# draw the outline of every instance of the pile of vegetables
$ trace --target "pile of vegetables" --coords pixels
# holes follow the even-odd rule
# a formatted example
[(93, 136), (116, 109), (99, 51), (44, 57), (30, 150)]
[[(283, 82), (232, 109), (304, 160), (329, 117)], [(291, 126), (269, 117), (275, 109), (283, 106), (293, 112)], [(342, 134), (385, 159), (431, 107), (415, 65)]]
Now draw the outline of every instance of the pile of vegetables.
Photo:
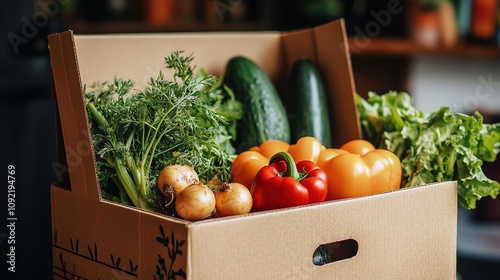
[(500, 123), (491, 124), (483, 123), (483, 117), (477, 112), (471, 115), (451, 112), (449, 108), (444, 106), (432, 113), (426, 113), (414, 107), (410, 96), (404, 92), (390, 92), (380, 95), (370, 92), (366, 100), (358, 95), (356, 100), (362, 129), (363, 138), (371, 142), (377, 147), (387, 149), (395, 153), (401, 160), (403, 170), (402, 187), (411, 187), (436, 182), (456, 180), (458, 184), (458, 203), (466, 209), (475, 209), (477, 200), (489, 196), (495, 199), (500, 189), (500, 184), (486, 176), (481, 168), (483, 161), (494, 162), (500, 150)]
[(357, 139), (346, 142), (340, 148), (326, 148), (317, 138), (310, 136), (302, 136), (296, 143), (292, 144), (277, 140), (268, 140), (259, 145), (239, 154), (235, 159), (231, 167), (233, 182), (238, 182), (250, 189), (253, 199), (254, 206), (251, 211), (259, 211), (277, 209), (308, 204), (330, 200), (358, 197), (400, 189), (401, 183), (401, 164), (399, 158), (393, 153), (385, 149), (377, 149), (368, 141), (361, 139)]
[(202, 182), (207, 182), (215, 178), (221, 181), (228, 181), (230, 177), (230, 165), (235, 153), (231, 140), (235, 137), (236, 121), (242, 118), (242, 108), (229, 89), (223, 86), (218, 77), (208, 74), (201, 70), (195, 73), (191, 65), (193, 55), (184, 56), (182, 52), (174, 52), (165, 59), (166, 69), (173, 71), (173, 80), (167, 80), (162, 72), (155, 78), (151, 78), (148, 87), (143, 90), (134, 89), (134, 82), (116, 77), (113, 83), (96, 83), (85, 89), (85, 97), (94, 149), (96, 153), (97, 167), (102, 196), (108, 199), (150, 210), (158, 209), (157, 180), (160, 173), (167, 165), (182, 164), (194, 167)]
[(289, 143), (296, 142), (301, 136), (312, 136), (316, 138), (327, 147), (331, 147), (331, 136), (327, 97), (322, 78), (318, 68), (312, 61), (305, 59), (299, 59), (293, 63), (287, 75), (286, 84), (288, 85), (285, 89), (289, 104), (285, 104), (275, 86), (264, 70), (252, 60), (241, 56), (237, 56), (230, 59), (226, 65), (224, 83), (234, 91), (236, 99), (242, 103), (246, 113), (237, 124), (237, 132), (234, 144), (238, 152), (242, 152), (260, 144), (267, 140), (277, 140)]
[[(319, 75), (313, 64), (307, 61), (299, 61), (291, 72), (290, 81), (296, 83), (293, 88), (297, 95), (308, 93), (303, 99), (310, 109), (293, 111), (296, 127), (309, 128), (312, 130), (293, 130), (288, 121), (287, 110), (276, 89), (267, 75), (257, 64), (245, 57), (234, 57), (227, 62), (224, 80), (200, 70), (196, 74), (191, 64), (193, 56), (184, 56), (181, 50), (165, 58), (166, 69), (173, 71), (173, 80), (166, 79), (162, 72), (155, 78), (151, 78), (148, 87), (142, 90), (135, 89), (132, 81), (116, 77), (112, 83), (98, 82), (85, 88), (84, 93), (93, 143), (96, 153), (98, 177), (103, 198), (170, 215), (193, 221), (215, 217), (248, 213), (259, 208), (260, 199), (255, 207), (250, 188), (234, 180), (231, 167), (239, 152), (259, 145), (266, 141), (273, 141), (288, 145), (292, 132), (295, 138), (302, 134), (316, 134), (330, 142), (330, 134), (324, 92)], [(317, 198), (299, 200), (301, 204), (322, 201), (326, 198), (326, 180), (321, 192), (312, 196)], [(297, 170), (292, 175), (297, 184), (308, 176), (308, 171)], [(322, 109), (322, 115), (310, 114), (319, 103)], [(275, 175), (281, 178), (282, 162), (275, 162), (280, 168)], [(288, 166), (296, 169), (295, 162), (288, 157)], [(309, 167), (317, 173), (324, 172), (315, 165)], [(321, 126), (312, 125), (320, 118), (324, 121)], [(314, 102), (308, 103), (309, 97), (315, 95)], [(283, 206), (298, 204), (284, 201)], [(266, 158), (265, 165), (275, 165)], [(298, 163), (300, 169), (303, 163)]]
[(362, 139), (354, 139), (339, 147), (331, 147), (331, 135), (326, 95), (319, 70), (311, 61), (301, 59), (294, 63), (288, 74), (288, 91), (295, 101), (286, 106), (272, 82), (263, 69), (248, 58), (237, 56), (228, 61), (223, 79), (200, 70), (196, 73), (192, 65), (193, 56), (184, 56), (181, 50), (165, 58), (166, 69), (173, 71), (173, 79), (166, 79), (162, 72), (143, 90), (134, 89), (133, 82), (116, 77), (112, 83), (97, 83), (87, 88), (84, 93), (97, 163), (98, 176), (103, 198), (176, 217), (193, 221), (303, 205), (331, 200), (363, 196), (443, 181), (458, 180), (459, 204), (468, 209), (474, 208), (476, 201), (485, 196), (497, 197), (500, 184), (486, 177), (481, 168), (482, 161), (494, 161), (500, 150), (500, 124), (484, 124), (480, 114), (469, 115), (452, 113), (445, 107), (429, 115), (414, 108), (409, 94), (392, 92), (382, 95), (370, 93), (368, 100), (356, 95), (356, 102), (362, 128)]
[(165, 207), (173, 203), (174, 209), (168, 210), (170, 213), (187, 220), (194, 221), (202, 220), (216, 216), (222, 217), (249, 213), (253, 204), (252, 197), (249, 190), (244, 186), (238, 183), (233, 183), (223, 182), (216, 187), (199, 180), (199, 176), (195, 170), (190, 166), (177, 164), (173, 164), (165, 167), (160, 173), (158, 180), (158, 187), (165, 198)]

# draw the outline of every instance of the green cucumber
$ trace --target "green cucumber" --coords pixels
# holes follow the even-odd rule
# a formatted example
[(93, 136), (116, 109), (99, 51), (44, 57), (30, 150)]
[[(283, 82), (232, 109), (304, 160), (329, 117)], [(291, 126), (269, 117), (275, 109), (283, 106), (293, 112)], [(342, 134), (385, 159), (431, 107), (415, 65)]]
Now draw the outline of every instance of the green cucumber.
[(253, 61), (245, 57), (238, 56), (230, 59), (226, 66), (224, 77), (224, 83), (231, 88), (235, 95), (235, 98), (243, 104), (244, 112), (243, 118), (237, 122), (237, 134), (234, 145), (238, 152), (242, 152), (267, 140), (280, 140), (290, 143), (290, 126), (285, 107), (274, 85), (264, 70)]
[(304, 136), (312, 136), (316, 138), (326, 147), (331, 147), (331, 130), (327, 96), (321, 75), (316, 65), (308, 59), (299, 59), (293, 64), (288, 77), (288, 92), (290, 101), (287, 107), (288, 114), (290, 118), (291, 132), (291, 140), (294, 144), (300, 138)]

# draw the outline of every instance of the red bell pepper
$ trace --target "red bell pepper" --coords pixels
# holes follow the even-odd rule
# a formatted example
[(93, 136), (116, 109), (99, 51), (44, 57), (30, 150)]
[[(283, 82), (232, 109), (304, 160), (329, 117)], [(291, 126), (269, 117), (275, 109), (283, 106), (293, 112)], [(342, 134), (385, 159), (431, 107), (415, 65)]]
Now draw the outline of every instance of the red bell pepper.
[(286, 152), (278, 152), (270, 158), (269, 165), (261, 167), (252, 183), (251, 187), (251, 191), (253, 199), (253, 206), (252, 211), (261, 211), (303, 205), (317, 202), (321, 202), (326, 199), (328, 188), (326, 173), (322, 170), (312, 161), (306, 160), (295, 163), (291, 155)]

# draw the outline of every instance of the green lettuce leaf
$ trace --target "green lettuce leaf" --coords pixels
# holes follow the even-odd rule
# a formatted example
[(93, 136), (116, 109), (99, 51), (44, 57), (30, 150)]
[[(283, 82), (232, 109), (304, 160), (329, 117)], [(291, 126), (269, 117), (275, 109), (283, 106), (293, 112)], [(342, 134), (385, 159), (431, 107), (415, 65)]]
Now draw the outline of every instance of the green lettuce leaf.
[(458, 203), (466, 209), (475, 209), (477, 200), (487, 196), (494, 198), (499, 194), (500, 184), (486, 176), (482, 169), (483, 161), (494, 162), (500, 150), (500, 124), (491, 124), (483, 123), (483, 117), (477, 112), (471, 115), (451, 112), (449, 108), (444, 106), (438, 110), (429, 114), (415, 108), (412, 99), (407, 93), (392, 91), (382, 95), (372, 92), (368, 93), (368, 98), (364, 99), (358, 95), (356, 99), (363, 137), (379, 148), (385, 148), (395, 153), (401, 160), (403, 170), (402, 187), (413, 187), (435, 182), (452, 181), (458, 181)]

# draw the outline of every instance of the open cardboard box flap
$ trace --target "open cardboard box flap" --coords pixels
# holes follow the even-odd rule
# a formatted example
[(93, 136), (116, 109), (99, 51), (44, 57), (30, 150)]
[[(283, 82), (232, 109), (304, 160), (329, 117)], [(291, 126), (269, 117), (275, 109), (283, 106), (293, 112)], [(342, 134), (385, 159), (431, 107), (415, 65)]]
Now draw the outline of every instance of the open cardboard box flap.
[[(99, 81), (110, 81), (115, 76), (132, 79), (138, 88), (145, 86), (149, 78), (164, 70), (164, 57), (178, 49), (194, 56), (193, 64), (215, 75), (222, 75), (227, 61), (235, 55), (244, 55), (258, 63), (278, 86), (283, 83), (290, 65), (298, 58), (306, 57), (316, 62), (323, 73), (329, 97), (334, 146), (360, 136), (357, 113), (354, 101), (354, 85), (343, 21), (338, 20), (315, 28), (288, 32), (245, 32), (97, 35), (75, 35), (69, 31), (48, 36), (59, 118), (60, 164), (61, 178), (70, 177), (52, 186), (54, 278), (81, 277), (93, 279), (152, 279), (175, 274), (181, 279), (345, 279), (361, 278), (386, 279), (453, 279), (455, 272), (456, 214), (456, 183), (449, 182), (365, 197), (228, 218), (221, 218), (193, 223), (118, 204), (101, 199), (85, 106), (82, 94), (84, 85)], [(342, 240), (354, 240), (358, 247), (353, 257), (322, 266), (312, 264), (313, 254), (319, 245)]]
[[(316, 62), (324, 74), (325, 85), (328, 92), (334, 145), (339, 146), (349, 140), (359, 138), (360, 132), (354, 98), (354, 82), (352, 76), (347, 43), (345, 39), (342, 20), (316, 28), (292, 32), (201, 33), (179, 34), (104, 35), (75, 35), (70, 31), (49, 36), (49, 42), (56, 94), (67, 163), (72, 190), (83, 195), (91, 195), (98, 199), (97, 180), (84, 102), (82, 96), (84, 86), (96, 82), (111, 81), (115, 76), (134, 81), (137, 88), (146, 87), (150, 77), (155, 77), (159, 71), (164, 71), (164, 57), (175, 51), (181, 50), (194, 56), (193, 64), (215, 75), (223, 75), (224, 67), (230, 58), (237, 55), (244, 55), (259, 64), (277, 85), (282, 84), (292, 63), (299, 58), (309, 58)], [(282, 92), (285, 100), (287, 94)]]

